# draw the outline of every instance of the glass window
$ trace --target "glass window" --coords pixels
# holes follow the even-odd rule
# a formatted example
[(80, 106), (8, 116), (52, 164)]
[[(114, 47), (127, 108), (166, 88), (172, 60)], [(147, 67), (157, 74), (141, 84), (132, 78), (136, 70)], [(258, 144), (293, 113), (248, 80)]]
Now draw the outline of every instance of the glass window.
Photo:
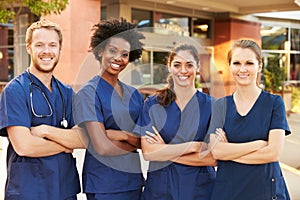
[(14, 64), (14, 47), (13, 49), (14, 35), (13, 27), (12, 23), (7, 23), (9, 24), (0, 24), (0, 36), (1, 34), (0, 43), (0, 81), (8, 81), (12, 79), (14, 75)]
[(153, 15), (151, 11), (136, 9), (132, 9), (132, 21), (133, 23), (137, 23), (137, 27), (139, 28), (146, 27), (153, 27)]
[(190, 36), (189, 27), (189, 19), (188, 17), (178, 16), (170, 14), (158, 12), (155, 12), (154, 15), (154, 28), (160, 28), (155, 30), (160, 32), (158, 33), (165, 34), (176, 33), (177, 35), (184, 36)]
[(192, 18), (192, 28), (193, 26), (192, 36), (198, 38), (202, 39), (206, 39), (211, 38), (211, 20), (207, 19), (204, 19)]
[(292, 27), (291, 32), (291, 50), (293, 50), (300, 51), (300, 29), (293, 29)]
[(143, 53), (142, 57), (139, 62), (138, 65), (139, 70), (142, 76), (142, 80), (143, 84), (149, 85), (156, 84), (164, 84), (167, 82), (166, 79), (168, 75), (168, 71), (166, 66), (167, 60), (168, 52), (153, 51), (143, 51)]
[(106, 20), (107, 18), (107, 8), (105, 7), (101, 7), (101, 20)]
[(290, 57), (290, 80), (300, 80), (300, 54), (291, 54)]
[(276, 26), (264, 26), (264, 24), (261, 28), (262, 42), (262, 48), (268, 50), (284, 50), (285, 48), (285, 42), (288, 41), (288, 29), (284, 27)]

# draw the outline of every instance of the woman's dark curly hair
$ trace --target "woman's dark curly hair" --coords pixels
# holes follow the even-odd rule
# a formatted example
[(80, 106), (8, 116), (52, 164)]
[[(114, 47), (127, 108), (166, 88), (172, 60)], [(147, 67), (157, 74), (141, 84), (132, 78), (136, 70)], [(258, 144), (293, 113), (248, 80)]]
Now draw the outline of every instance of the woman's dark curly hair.
[(136, 26), (136, 24), (131, 23), (126, 20), (127, 19), (121, 18), (119, 19), (121, 20), (116, 19), (104, 20), (99, 23), (94, 25), (92, 31), (94, 31), (93, 36), (92, 34), (91, 40), (90, 47), (97, 60), (101, 61), (101, 57), (99, 55), (99, 50), (103, 50), (106, 46), (109, 40), (109, 38), (114, 37), (118, 37), (123, 39), (129, 42), (131, 50), (129, 54), (129, 62), (135, 61), (136, 59), (140, 58), (142, 53), (143, 47), (143, 43), (140, 42), (140, 40), (145, 38), (143, 34), (137, 31)]

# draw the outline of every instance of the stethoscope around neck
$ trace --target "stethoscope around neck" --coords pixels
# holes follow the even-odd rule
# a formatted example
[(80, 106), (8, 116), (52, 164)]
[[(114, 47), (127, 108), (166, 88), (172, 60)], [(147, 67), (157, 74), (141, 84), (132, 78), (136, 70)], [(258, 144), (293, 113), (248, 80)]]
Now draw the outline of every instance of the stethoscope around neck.
[[(28, 68), (26, 71), (29, 77), (30, 81), (30, 104), (31, 110), (34, 116), (40, 118), (44, 118), (52, 116), (53, 112), (53, 110), (49, 100), (46, 95), (45, 92), (42, 87), (35, 82), (34, 82), (30, 72)], [(36, 114), (38, 113), (34, 110), (33, 101), (33, 86), (34, 86), (41, 91), (42, 95), (46, 102), (49, 108), (49, 111), (51, 111), (47, 114)], [(66, 111), (64, 98), (61, 90), (58, 83), (57, 79), (53, 76), (53, 78), (58, 89), (62, 100), (63, 112), (62, 120), (60, 123), (60, 124), (63, 128), (67, 128), (68, 127), (68, 123), (66, 119)]]

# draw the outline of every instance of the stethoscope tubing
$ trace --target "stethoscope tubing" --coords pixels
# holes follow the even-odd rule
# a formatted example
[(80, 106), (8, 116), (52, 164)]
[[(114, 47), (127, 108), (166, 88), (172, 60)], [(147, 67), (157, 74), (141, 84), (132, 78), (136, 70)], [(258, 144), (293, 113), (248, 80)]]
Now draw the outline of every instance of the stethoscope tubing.
[[(31, 108), (32, 111), (35, 116), (43, 118), (48, 117), (52, 115), (53, 111), (52, 107), (48, 98), (45, 94), (45, 92), (42, 87), (35, 82), (34, 82), (30, 72), (28, 68), (26, 71), (30, 80), (30, 94), (31, 100), (30, 104)], [(47, 102), (48, 106), (49, 104), (50, 111), (50, 115), (37, 115), (34, 110), (33, 108), (32, 95), (32, 85), (34, 85), (41, 91), (43, 96)], [(58, 83), (57, 79), (53, 76), (52, 76), (60, 94), (62, 102), (63, 110), (63, 114), (61, 124), (62, 127), (67, 128), (68, 126), (68, 124), (66, 118), (66, 109), (65, 104), (64, 97)]]

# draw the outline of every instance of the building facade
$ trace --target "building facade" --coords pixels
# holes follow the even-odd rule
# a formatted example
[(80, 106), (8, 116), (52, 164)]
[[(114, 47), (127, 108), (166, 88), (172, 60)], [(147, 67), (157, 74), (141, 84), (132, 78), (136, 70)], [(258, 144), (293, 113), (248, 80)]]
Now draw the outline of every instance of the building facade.
[[(252, 14), (234, 13), (227, 7), (227, 12), (222, 10), (218, 11), (202, 7), (196, 8), (184, 3), (146, 0), (141, 1), (127, 0), (70, 0), (68, 7), (59, 16), (53, 15), (43, 17), (53, 20), (61, 25), (64, 38), (61, 59), (55, 73), (58, 78), (71, 85), (76, 89), (98, 72), (99, 66), (89, 51), (89, 45), (92, 26), (101, 19), (116, 18), (123, 17), (138, 24), (138, 28), (143, 32), (146, 38), (144, 41), (145, 47), (142, 58), (136, 62), (128, 66), (121, 76), (122, 80), (137, 87), (151, 87), (158, 88), (165, 84), (165, 80), (168, 73), (165, 66), (167, 53), (177, 42), (192, 42), (198, 45), (200, 50), (201, 66), (199, 81), (203, 90), (213, 96), (220, 97), (232, 93), (236, 87), (229, 72), (226, 58), (228, 50), (233, 40), (245, 38), (255, 40), (263, 47), (264, 65), (268, 65), (268, 59), (276, 56), (281, 67), (286, 69), (285, 81), (300, 81), (300, 50), (299, 46), (300, 30), (300, 20), (271, 18)], [(0, 72), (0, 80), (4, 83), (23, 71), (29, 65), (29, 58), (25, 49), (25, 31), (27, 26), (36, 19), (29, 12), (22, 14), (15, 24), (0, 24)], [(14, 44), (13, 37), (17, 30), (18, 43)]]

